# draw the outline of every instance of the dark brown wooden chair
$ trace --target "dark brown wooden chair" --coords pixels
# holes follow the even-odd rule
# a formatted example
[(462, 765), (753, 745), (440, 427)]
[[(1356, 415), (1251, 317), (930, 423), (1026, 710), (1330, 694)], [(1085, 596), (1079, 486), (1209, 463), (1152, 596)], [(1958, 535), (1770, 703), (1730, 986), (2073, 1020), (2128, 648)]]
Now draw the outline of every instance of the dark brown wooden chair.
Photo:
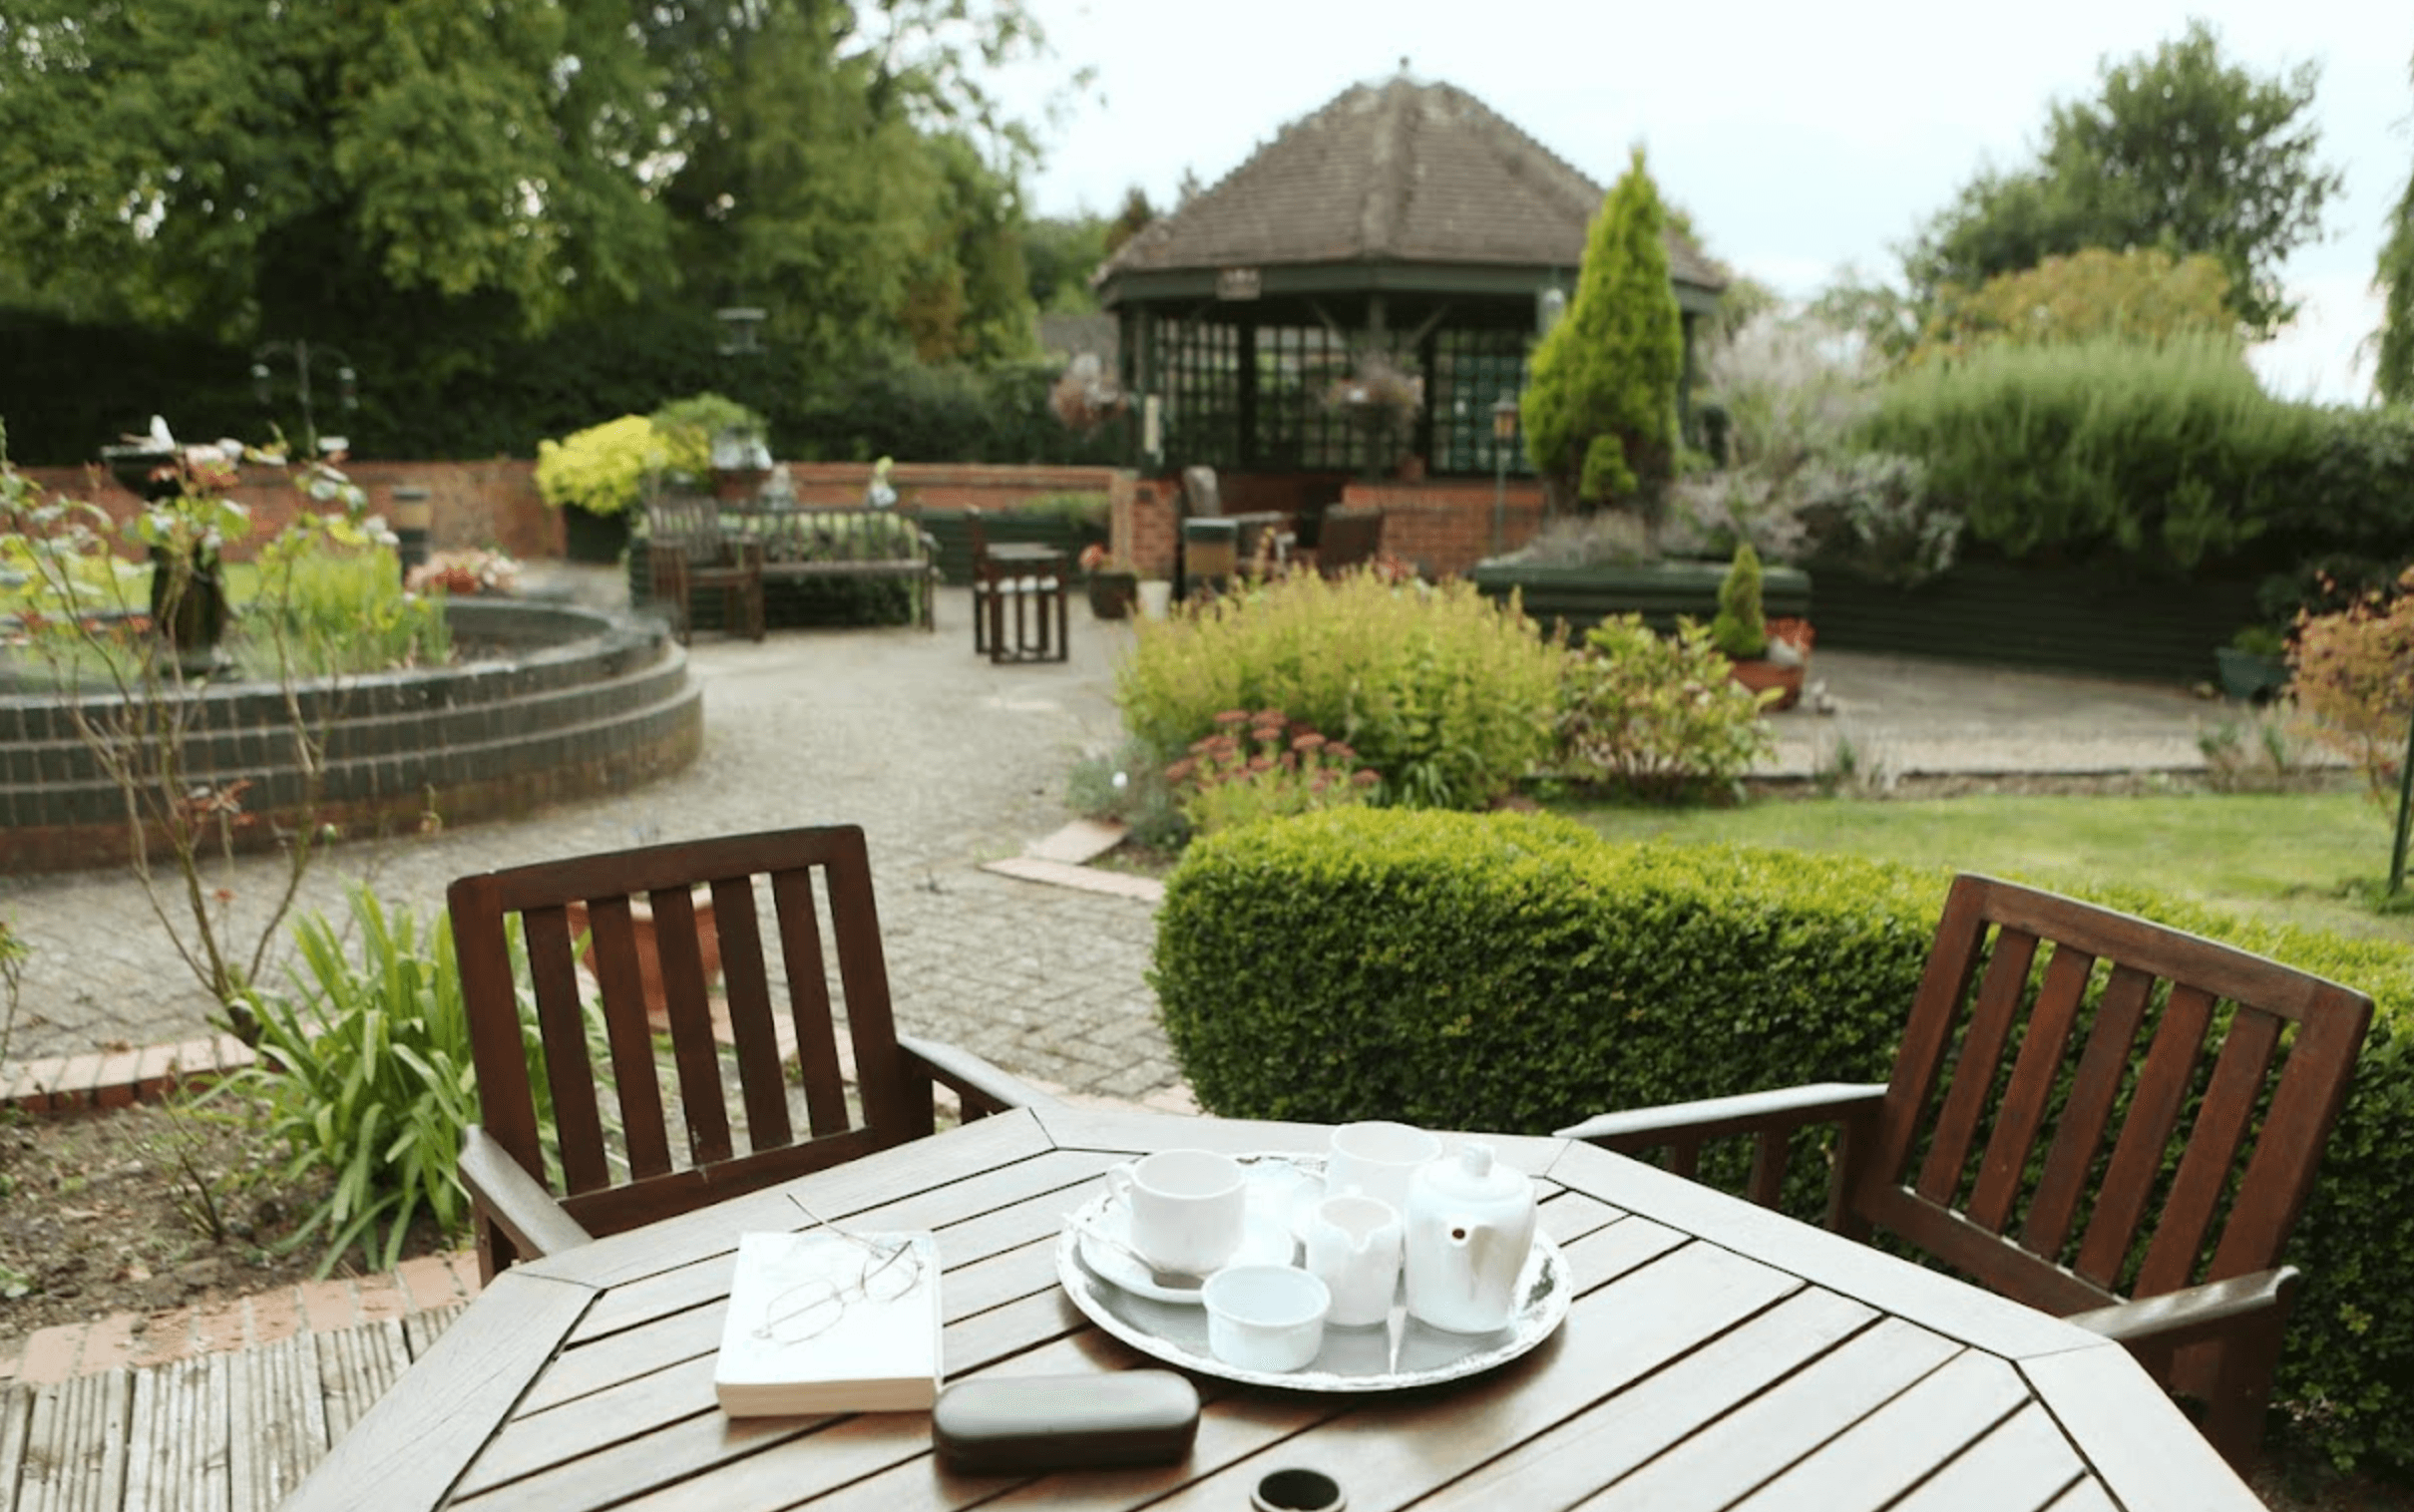
[[(468, 1130), (461, 1155), (483, 1274), (529, 1259), (862, 1156), (934, 1132), (936, 1088), (953, 1089), (966, 1119), (1047, 1100), (973, 1054), (895, 1030), (865, 842), (860, 828), (842, 825), (661, 845), (462, 877), (448, 890), (484, 1125)], [(674, 1157), (645, 996), (633, 902), (647, 903), (685, 1149)], [(509, 933), (515, 920), (524, 940), (554, 1129), (546, 1148), (519, 1007)], [(606, 1065), (595, 1064), (574, 952), (574, 905), (591, 929)], [(831, 942), (857, 1091), (848, 1097), (824, 932)], [(791, 1114), (783, 1037), (793, 1047), (807, 1116), (800, 1130)], [(733, 1060), (745, 1141), (738, 1144), (725, 1094), (725, 1053)], [(725, 1000), (707, 996), (704, 932), (716, 945)], [(611, 1132), (597, 1090), (609, 1080), (619, 1129)], [(787, 1023), (776, 1020), (773, 980), (786, 983)], [(708, 920), (699, 923), (700, 889), (709, 889)], [(758, 915), (758, 889), (771, 900), (769, 920)]]
[(2205, 1403), (2205, 1434), (2236, 1466), (2254, 1460), (2298, 1272), (2279, 1261), (2344, 1098), (2373, 1006), (2367, 995), (2246, 952), (2133, 917), (1984, 877), (1962, 876), (1953, 884), (1888, 1084), (1814, 1086), (1600, 1116), (1559, 1132), (1624, 1152), (1666, 1148), (1674, 1171), (1692, 1177), (1704, 1140), (1740, 1134), (1757, 1138), (1748, 1195), (1769, 1207), (1779, 1202), (1792, 1132), (1820, 1122), (1841, 1125), (1827, 1213), (1830, 1227), (1858, 1239), (1880, 1229), (2000, 1294), (2123, 1341), (2166, 1384)]
[(718, 590), (723, 594), (723, 623), (728, 634), (745, 634), (758, 642), (765, 638), (763, 560), (759, 544), (722, 531), (719, 502), (706, 497), (670, 495), (646, 503), (648, 567), (653, 600), (669, 608), (676, 637), (684, 644), (690, 640), (694, 599), (699, 592)]
[(974, 508), (966, 512), (973, 570), (975, 650), (995, 662), (1065, 661), (1070, 653), (1067, 580), (1070, 565), (1062, 550), (1026, 542), (991, 543), (983, 512)]
[(1322, 575), (1333, 576), (1365, 566), (1373, 562), (1382, 552), (1384, 513), (1378, 506), (1329, 509), (1324, 516), (1317, 554), (1318, 570)]

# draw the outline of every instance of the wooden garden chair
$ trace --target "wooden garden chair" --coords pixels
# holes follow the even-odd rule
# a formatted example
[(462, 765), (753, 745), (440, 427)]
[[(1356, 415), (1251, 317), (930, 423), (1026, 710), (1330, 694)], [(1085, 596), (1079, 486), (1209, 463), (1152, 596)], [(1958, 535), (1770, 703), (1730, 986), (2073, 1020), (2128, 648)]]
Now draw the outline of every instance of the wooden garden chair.
[[(461, 878), (447, 895), (484, 1120), (466, 1131), (460, 1169), (470, 1193), (482, 1273), (670, 1216), (933, 1133), (937, 1087), (955, 1091), (965, 1120), (1045, 1100), (976, 1055), (895, 1030), (864, 836), (857, 826), (834, 826), (694, 841), (589, 856)], [(666, 1119), (630, 905), (648, 902), (681, 1119)], [(524, 939), (555, 1128), (543, 1146), (508, 938), (515, 922)], [(583, 907), (591, 929), (607, 1066), (594, 1065), (574, 946), (571, 905)], [(858, 1095), (850, 1105), (823, 935), (831, 938)], [(704, 963), (706, 931), (716, 942), (725, 998), (717, 1036)], [(781, 1031), (791, 1028), (807, 1119), (794, 1127)], [(737, 1144), (724, 1092), (723, 1035), (735, 1064), (745, 1139)], [(605, 1071), (615, 1092), (618, 1131), (611, 1134), (597, 1092)], [(775, 1023), (773, 972), (787, 983), (789, 1023)], [(685, 1149), (674, 1156), (668, 1131), (674, 1122), (686, 1129)], [(758, 917), (757, 883), (772, 900), (769, 920)], [(699, 923), (697, 889), (709, 889), (708, 923)]]
[(718, 589), (723, 595), (723, 626), (729, 634), (745, 634), (759, 642), (766, 637), (761, 546), (723, 531), (718, 500), (676, 495), (655, 499), (646, 505), (648, 562), (652, 599), (671, 608), (676, 636), (684, 644), (690, 640), (694, 598), (701, 592)]
[(1324, 516), (1317, 554), (1318, 570), (1323, 576), (1335, 576), (1370, 564), (1382, 553), (1384, 512), (1380, 507), (1331, 508)]
[(1749, 1195), (1766, 1206), (1778, 1204), (1792, 1131), (1820, 1122), (1841, 1126), (1827, 1212), (1830, 1228), (1860, 1240), (1881, 1229), (1994, 1291), (2122, 1341), (2168, 1386), (2204, 1401), (2203, 1431), (2239, 1468), (2254, 1460), (2298, 1272), (2279, 1263), (2345, 1094), (2373, 1006), (2366, 995), (2261, 957), (2133, 917), (1988, 878), (1964, 875), (1953, 883), (1888, 1084), (1813, 1086), (1599, 1116), (1560, 1132), (1627, 1153), (1664, 1147), (1677, 1174), (1692, 1177), (1703, 1140), (1739, 1134), (1757, 1138)]

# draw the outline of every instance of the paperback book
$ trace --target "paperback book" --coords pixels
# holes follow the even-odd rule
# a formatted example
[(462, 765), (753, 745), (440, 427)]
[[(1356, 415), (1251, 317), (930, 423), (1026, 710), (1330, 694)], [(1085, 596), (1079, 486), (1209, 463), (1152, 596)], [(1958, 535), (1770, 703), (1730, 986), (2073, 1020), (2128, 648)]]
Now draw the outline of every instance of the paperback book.
[(940, 1267), (935, 1238), (929, 1233), (854, 1234), (823, 1228), (794, 1233), (741, 1234), (714, 1380), (720, 1405), (731, 1417), (928, 1409), (941, 1384)]

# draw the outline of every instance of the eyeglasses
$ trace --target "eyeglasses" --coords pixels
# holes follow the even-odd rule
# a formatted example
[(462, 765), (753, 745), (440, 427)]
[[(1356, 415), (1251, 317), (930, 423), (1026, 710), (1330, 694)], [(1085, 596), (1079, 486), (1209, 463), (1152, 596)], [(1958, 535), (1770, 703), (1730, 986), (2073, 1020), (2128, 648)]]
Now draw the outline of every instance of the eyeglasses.
[(830, 1331), (844, 1317), (850, 1300), (881, 1304), (898, 1301), (912, 1292), (922, 1279), (923, 1265), (918, 1246), (909, 1238), (890, 1236), (876, 1240), (855, 1234), (825, 1220), (789, 1193), (788, 1199), (816, 1226), (856, 1247), (861, 1261), (851, 1284), (820, 1275), (780, 1291), (767, 1302), (763, 1320), (750, 1331), (757, 1339), (786, 1344), (802, 1343)]

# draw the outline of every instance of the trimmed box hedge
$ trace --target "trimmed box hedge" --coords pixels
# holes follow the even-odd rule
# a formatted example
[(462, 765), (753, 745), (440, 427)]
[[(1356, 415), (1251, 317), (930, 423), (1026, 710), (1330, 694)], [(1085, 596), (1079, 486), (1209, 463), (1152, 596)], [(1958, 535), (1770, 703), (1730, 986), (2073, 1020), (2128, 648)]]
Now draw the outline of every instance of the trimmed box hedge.
[[(1540, 815), (1342, 810), (1240, 829), (1196, 843), (1167, 882), (1151, 978), (1177, 1058), (1205, 1107), (1224, 1116), (1333, 1122), (1368, 1117), (1538, 1134), (1591, 1113), (1825, 1080), (1885, 1080), (1950, 878), (1945, 872), (1797, 852), (1605, 842), (1571, 820)], [(2308, 1277), (2290, 1326), (2280, 1390), (2307, 1441), (2338, 1462), (2414, 1471), (2414, 1074), (2405, 1063), (2414, 1009), (2414, 948), (2253, 923), (2139, 890), (2102, 888), (2083, 896), (2297, 965), (2371, 993), (2379, 1007), (2342, 1117), (2288, 1256)]]

